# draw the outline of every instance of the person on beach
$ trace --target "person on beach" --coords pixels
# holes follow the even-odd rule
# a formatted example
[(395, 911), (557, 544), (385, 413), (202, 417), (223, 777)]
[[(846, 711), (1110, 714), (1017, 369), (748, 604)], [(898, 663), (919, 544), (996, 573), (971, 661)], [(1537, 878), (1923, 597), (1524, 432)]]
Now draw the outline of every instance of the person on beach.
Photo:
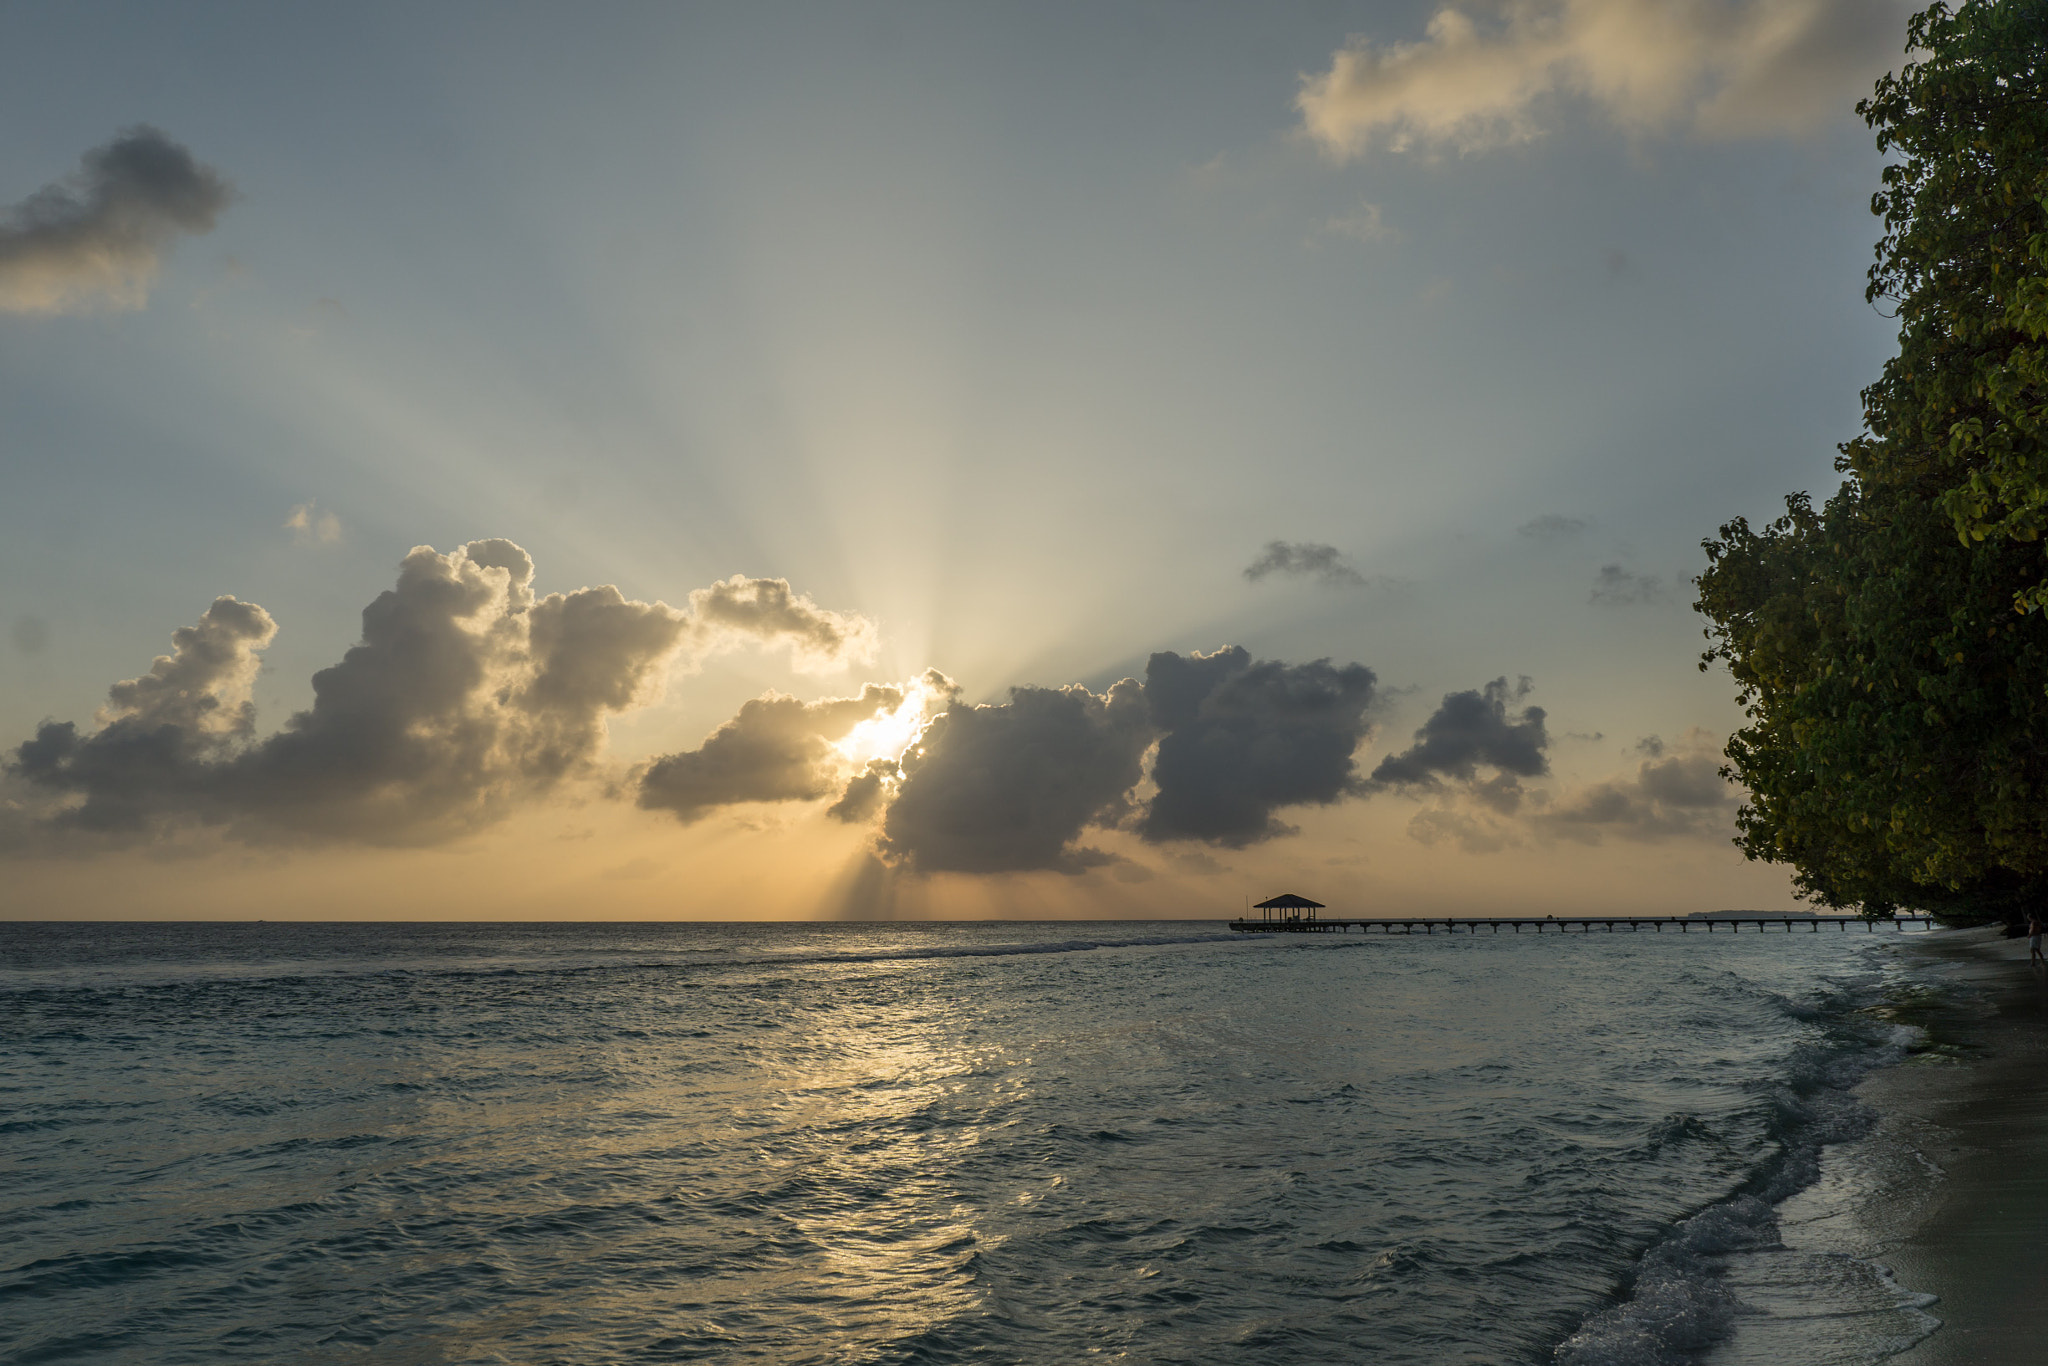
[(2048, 966), (2048, 956), (2044, 956), (2043, 947), (2043, 937), (2044, 927), (2040, 911), (2031, 912), (2028, 923), (2028, 933), (2030, 953), (2030, 966)]

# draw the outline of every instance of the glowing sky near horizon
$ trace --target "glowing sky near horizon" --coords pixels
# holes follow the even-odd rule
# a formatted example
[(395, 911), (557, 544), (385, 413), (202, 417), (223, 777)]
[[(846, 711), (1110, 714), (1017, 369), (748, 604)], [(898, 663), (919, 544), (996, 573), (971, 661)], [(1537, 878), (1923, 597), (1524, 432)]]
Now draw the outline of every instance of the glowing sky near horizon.
[[(1733, 795), (1702, 784), (1738, 715), (1725, 674), (1701, 672), (1687, 580), (1721, 521), (1768, 518), (1784, 492), (1833, 488), (1832, 459), (1892, 338), (1861, 295), (1879, 158), (1851, 106), (1903, 42), (1903, 10), (1840, 0), (1553, 0), (1509, 6), (554, 7), (362, 5), (343, 12), (89, 4), (16, 14), (0, 63), (0, 206), (0, 747), (0, 915), (587, 917), (1221, 915), (1282, 889), (1359, 911), (1790, 906), (1788, 878), (1731, 848)], [(347, 716), (273, 744), (422, 545), (495, 603), (479, 618), (518, 634), (466, 659), (502, 687), (459, 708), (474, 754), (373, 769)], [(247, 733), (221, 730), (223, 710), (108, 700), (225, 595), (264, 609), (204, 696), (254, 706)], [(1231, 645), (1277, 667), (1365, 665), (1371, 686), (1274, 673), (1238, 732), (1167, 717), (1169, 670)], [(56, 721), (88, 738), (121, 716), (189, 727), (184, 777), (148, 780), (110, 740), (39, 783), (15, 749)], [(611, 623), (545, 667), (520, 592), (501, 540), (532, 560), (531, 597)], [(1329, 800), (1311, 771), (1357, 725), (1349, 791)], [(1295, 685), (1327, 687), (1328, 726), (1280, 725)], [(167, 182), (154, 145), (119, 141), (146, 124), (206, 174)], [(87, 755), (102, 805), (132, 825), (79, 828)], [(842, 804), (875, 760), (873, 806)], [(1263, 782), (1249, 815), (1216, 804)], [(372, 659), (354, 697), (387, 696)]]

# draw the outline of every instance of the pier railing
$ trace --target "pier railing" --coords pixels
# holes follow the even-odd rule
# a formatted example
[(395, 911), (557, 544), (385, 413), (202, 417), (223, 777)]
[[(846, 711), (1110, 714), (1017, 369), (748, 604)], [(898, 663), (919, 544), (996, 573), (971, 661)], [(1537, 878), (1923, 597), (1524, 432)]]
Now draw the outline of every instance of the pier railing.
[(1440, 929), (1448, 933), (1490, 931), (1580, 933), (1676, 929), (1683, 934), (1697, 928), (1709, 934), (1723, 929), (1734, 934), (1747, 925), (1762, 933), (1778, 927), (1789, 933), (1808, 926), (1816, 934), (1825, 925), (1845, 930), (1859, 925), (1872, 932), (1880, 924), (1902, 930), (1907, 926), (1931, 926), (1931, 918), (1905, 914), (1876, 921), (1853, 916), (1790, 917), (1761, 915), (1699, 917), (1645, 916), (1537, 917), (1382, 917), (1347, 919), (1330, 918), (1277, 920), (1232, 919), (1230, 929), (1248, 933), (1347, 933), (1355, 928), (1362, 933), (1433, 933)]

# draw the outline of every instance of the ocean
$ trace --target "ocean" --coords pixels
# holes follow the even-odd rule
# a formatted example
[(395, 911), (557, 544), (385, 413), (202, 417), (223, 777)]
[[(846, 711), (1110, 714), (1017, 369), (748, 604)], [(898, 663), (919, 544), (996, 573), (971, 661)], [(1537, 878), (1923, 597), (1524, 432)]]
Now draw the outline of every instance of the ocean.
[(1239, 936), (1213, 922), (1026, 924), (0, 924), (0, 1356), (13, 1363), (754, 1361), (782, 1363), (1565, 1363), (1569, 1366), (1768, 1360), (1783, 1366), (1880, 1361), (1933, 1329), (1925, 1298), (1876, 1261), (1780, 1246), (1784, 1203), (1865, 1199), (1849, 1181), (1818, 1182), (1826, 1149), (1866, 1133), (1873, 1114), (1848, 1088), (1926, 1043), (1909, 1006), (1929, 989), (1902, 932)]

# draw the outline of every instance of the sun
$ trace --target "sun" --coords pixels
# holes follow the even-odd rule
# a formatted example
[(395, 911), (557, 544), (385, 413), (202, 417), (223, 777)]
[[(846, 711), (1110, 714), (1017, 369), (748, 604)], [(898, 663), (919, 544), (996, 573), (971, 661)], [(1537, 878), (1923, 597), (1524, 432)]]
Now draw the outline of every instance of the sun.
[(835, 744), (834, 748), (857, 767), (864, 767), (869, 761), (877, 759), (897, 760), (919, 736), (930, 719), (935, 704), (942, 704), (942, 697), (921, 678), (905, 684), (903, 701), (895, 708), (862, 721)]

